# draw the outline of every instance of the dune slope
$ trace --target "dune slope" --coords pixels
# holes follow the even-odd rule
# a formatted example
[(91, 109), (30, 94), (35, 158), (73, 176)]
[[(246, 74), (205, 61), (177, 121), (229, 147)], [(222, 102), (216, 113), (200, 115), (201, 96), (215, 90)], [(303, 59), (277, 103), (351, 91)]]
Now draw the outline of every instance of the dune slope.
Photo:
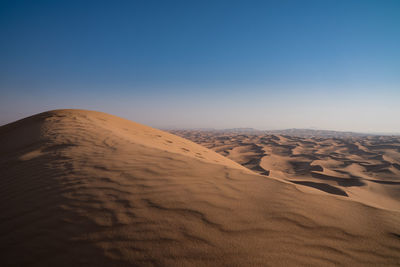
[(253, 173), (240, 165), (212, 151), (179, 137), (104, 113), (78, 110), (60, 110), (43, 113), (0, 127), (0, 206), (1, 266), (122, 266), (129, 265), (154, 266), (223, 265), (227, 266), (276, 265), (312, 265), (316, 266), (341, 264), (354, 265), (400, 265), (400, 216), (398, 212), (371, 207), (338, 195), (320, 195), (304, 193), (293, 185)]

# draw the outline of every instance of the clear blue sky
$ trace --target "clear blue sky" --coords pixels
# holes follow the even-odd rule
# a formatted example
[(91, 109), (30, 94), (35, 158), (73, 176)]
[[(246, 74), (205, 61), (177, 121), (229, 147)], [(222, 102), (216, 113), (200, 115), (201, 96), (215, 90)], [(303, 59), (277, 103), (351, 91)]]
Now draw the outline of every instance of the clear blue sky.
[(59, 108), (78, 108), (100, 110), (156, 127), (212, 127), (216, 128), (251, 127), (262, 129), (299, 128), (315, 127), (325, 129), (377, 132), (400, 132), (400, 0), (354, 1), (307, 0), (245, 1), (42, 1), (1, 0), (0, 5), (0, 125), (42, 111)]

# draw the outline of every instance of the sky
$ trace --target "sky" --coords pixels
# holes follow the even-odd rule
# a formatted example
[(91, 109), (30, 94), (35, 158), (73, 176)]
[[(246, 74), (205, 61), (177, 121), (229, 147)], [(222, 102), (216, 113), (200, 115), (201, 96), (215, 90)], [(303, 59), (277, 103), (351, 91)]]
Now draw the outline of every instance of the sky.
[(217, 1), (154, 1), (150, 0), (142, 1), (40, 1), (0, 0), (0, 125), (31, 115), (52, 109), (73, 108), (103, 111), (158, 128), (227, 128), (250, 127), (258, 129), (310, 128), (364, 132), (381, 132), (400, 133), (400, 1), (396, 0), (335, 0)]

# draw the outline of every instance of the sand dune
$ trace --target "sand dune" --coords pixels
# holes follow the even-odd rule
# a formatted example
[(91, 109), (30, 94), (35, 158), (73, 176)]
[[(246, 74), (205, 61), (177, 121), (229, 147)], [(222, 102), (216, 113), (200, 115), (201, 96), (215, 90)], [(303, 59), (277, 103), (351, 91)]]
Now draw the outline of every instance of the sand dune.
[[(298, 188), (309, 188), (255, 173), (213, 151), (174, 135), (99, 112), (75, 110), (59, 110), (40, 114), (0, 127), (0, 210), (1, 266), (124, 266), (128, 265), (151, 266), (274, 266), (369, 265), (400, 265), (400, 215), (398, 211), (369, 206), (353, 200), (351, 192), (344, 190), (350, 197), (338, 194), (307, 192)], [(259, 139), (261, 143), (275, 142), (265, 154), (276, 156), (276, 162), (287, 162), (276, 174), (292, 171), (304, 172), (312, 182), (324, 180), (326, 185), (339, 182), (330, 178), (311, 178), (308, 173), (316, 173), (337, 179), (355, 172), (365, 175), (360, 181), (374, 187), (380, 196), (387, 185), (366, 180), (378, 180), (377, 176), (367, 176), (369, 172), (378, 172), (387, 175), (378, 181), (394, 182), (389, 173), (400, 171), (394, 164), (399, 161), (391, 143), (379, 145), (372, 140), (355, 148), (343, 142), (338, 150), (316, 168), (311, 167), (310, 158), (303, 156), (314, 150), (315, 140), (292, 140), (279, 136)], [(266, 146), (242, 140), (243, 148), (231, 149), (231, 144), (224, 146), (229, 139), (216, 138), (213, 149), (234, 158), (244, 165), (264, 166), (262, 160), (258, 163), (253, 158), (259, 158)], [(383, 155), (384, 160), (392, 165), (382, 165), (381, 158), (362, 163), (358, 155), (345, 157), (348, 162), (341, 173), (324, 173), (326, 169), (343, 161), (343, 150), (367, 151), (373, 149), (394, 151)], [(319, 151), (311, 155), (319, 159), (321, 151), (329, 151), (329, 145), (321, 141), (318, 146)], [(304, 142), (300, 149), (288, 142)], [(394, 190), (388, 198), (395, 199), (398, 191)], [(288, 161), (294, 154), (301, 155)]]
[(353, 136), (349, 133), (336, 137), (312, 137), (304, 136), (260, 134), (259, 132), (252, 134), (244, 134), (240, 132), (175, 130), (174, 133), (210, 148), (254, 171), (261, 174), (270, 176), (313, 188), (326, 193), (339, 195), (348, 197), (352, 199), (372, 206), (391, 210), (400, 211), (400, 136), (368, 136), (357, 134)]

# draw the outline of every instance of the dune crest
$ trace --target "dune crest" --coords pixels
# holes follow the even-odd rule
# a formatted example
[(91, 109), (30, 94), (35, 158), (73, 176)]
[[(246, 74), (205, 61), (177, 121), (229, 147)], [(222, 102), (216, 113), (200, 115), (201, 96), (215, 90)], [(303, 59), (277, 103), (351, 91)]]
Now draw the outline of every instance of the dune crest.
[(294, 185), (259, 175), (208, 149), (177, 136), (100, 112), (76, 110), (58, 110), (40, 114), (0, 127), (0, 209), (1, 261), (2, 265), (57, 266), (124, 266), (130, 264), (148, 266), (196, 266), (307, 265), (400, 265), (400, 213), (367, 206), (339, 195), (316, 195), (299, 191)]

